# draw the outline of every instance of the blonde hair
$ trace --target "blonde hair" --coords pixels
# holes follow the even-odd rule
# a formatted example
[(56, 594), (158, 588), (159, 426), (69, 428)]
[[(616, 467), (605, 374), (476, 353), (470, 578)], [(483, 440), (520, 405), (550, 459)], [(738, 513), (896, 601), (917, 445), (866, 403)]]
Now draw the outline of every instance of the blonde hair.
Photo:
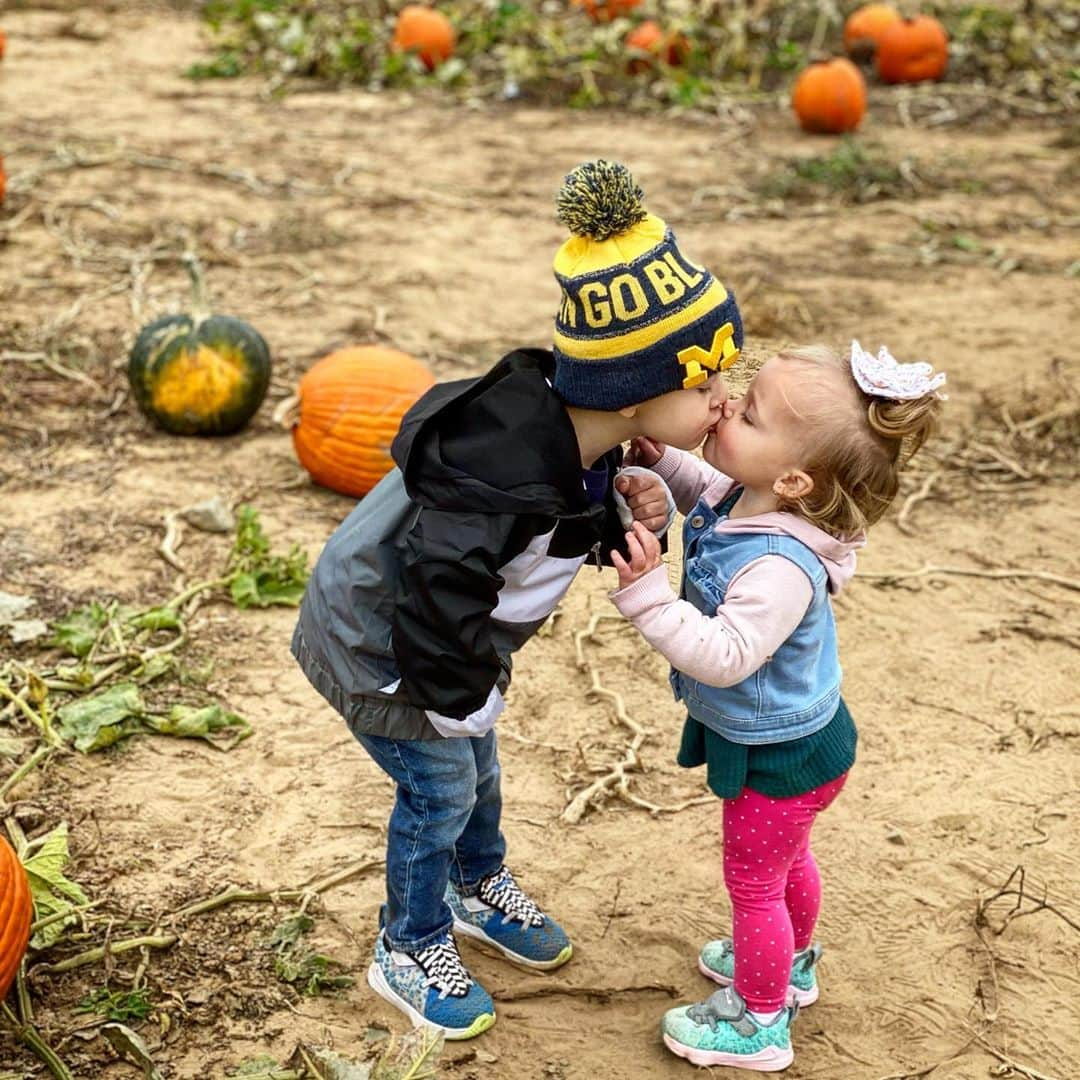
[(934, 430), (941, 401), (932, 393), (916, 399), (896, 400), (867, 395), (854, 380), (849, 361), (824, 345), (784, 349), (778, 358), (816, 368), (814, 381), (801, 389), (799, 397), (800, 411), (810, 426), (806, 471), (813, 481), (813, 490), (802, 498), (783, 500), (779, 509), (794, 512), (836, 537), (858, 534), (883, 516), (899, 491), (899, 473)]

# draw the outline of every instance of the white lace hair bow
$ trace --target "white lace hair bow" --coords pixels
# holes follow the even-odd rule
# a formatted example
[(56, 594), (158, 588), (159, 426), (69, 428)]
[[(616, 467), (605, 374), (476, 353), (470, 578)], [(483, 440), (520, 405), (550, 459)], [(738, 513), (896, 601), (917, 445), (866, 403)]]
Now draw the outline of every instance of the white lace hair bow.
[(916, 399), (932, 393), (942, 401), (948, 397), (937, 389), (946, 383), (946, 374), (942, 372), (935, 373), (932, 366), (925, 362), (901, 363), (893, 357), (885, 346), (881, 346), (876, 357), (862, 348), (857, 340), (852, 340), (850, 362), (853, 375), (860, 388), (869, 395), (897, 400)]

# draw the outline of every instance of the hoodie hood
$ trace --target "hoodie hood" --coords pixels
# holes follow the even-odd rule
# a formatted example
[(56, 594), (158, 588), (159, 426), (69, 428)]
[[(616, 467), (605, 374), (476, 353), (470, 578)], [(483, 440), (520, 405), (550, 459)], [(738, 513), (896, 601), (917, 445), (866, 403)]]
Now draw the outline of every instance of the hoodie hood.
[(580, 454), (576, 433), (563, 403), (551, 387), (555, 360), (549, 351), (523, 348), (507, 355), (484, 376), (435, 385), (405, 415), (390, 452), (401, 470), (409, 496), (422, 505), (443, 510), (566, 517), (593, 513), (583, 490)]
[(856, 552), (867, 543), (865, 533), (859, 533), (849, 538), (839, 539), (793, 513), (771, 512), (764, 514), (741, 518), (727, 518), (717, 526), (717, 532), (732, 533), (766, 533), (786, 535), (799, 541), (812, 550), (827, 571), (829, 593), (836, 595), (854, 576), (856, 565)]

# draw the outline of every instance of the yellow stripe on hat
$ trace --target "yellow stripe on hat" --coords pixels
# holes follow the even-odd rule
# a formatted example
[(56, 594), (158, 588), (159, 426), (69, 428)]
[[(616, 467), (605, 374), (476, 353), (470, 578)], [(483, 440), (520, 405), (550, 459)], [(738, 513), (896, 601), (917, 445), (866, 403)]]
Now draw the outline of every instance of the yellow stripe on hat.
[(593, 337), (582, 339), (569, 337), (556, 330), (553, 342), (562, 354), (575, 359), (590, 360), (613, 359), (648, 347), (699, 319), (728, 299), (728, 292), (718, 280), (714, 280), (695, 301), (664, 319), (632, 331), (603, 338)]
[(663, 243), (666, 232), (665, 222), (654, 215), (648, 214), (643, 220), (622, 233), (602, 241), (598, 241), (586, 236), (570, 236), (557, 251), (554, 261), (554, 270), (560, 277), (571, 278), (611, 270), (620, 265), (632, 263)]

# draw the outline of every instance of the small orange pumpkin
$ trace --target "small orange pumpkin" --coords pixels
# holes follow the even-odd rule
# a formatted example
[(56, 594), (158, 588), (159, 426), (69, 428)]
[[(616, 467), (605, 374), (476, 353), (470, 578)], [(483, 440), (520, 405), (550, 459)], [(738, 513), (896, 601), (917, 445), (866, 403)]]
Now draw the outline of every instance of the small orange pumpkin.
[(892, 83), (913, 82), (939, 79), (945, 72), (948, 62), (949, 45), (947, 32), (938, 20), (928, 15), (920, 15), (912, 19), (904, 19), (886, 28), (879, 39), (876, 57), (877, 72), (884, 81)]
[(852, 62), (844, 57), (815, 62), (801, 72), (797, 79), (793, 90), (792, 105), (803, 129), (810, 132), (836, 134), (856, 130), (866, 112), (866, 87), (862, 74)]
[(0, 28), (0, 60), (2, 60), (6, 51), (6, 36), (3, 30)]
[(572, 0), (573, 6), (582, 8), (594, 22), (609, 22), (632, 11), (640, 5), (641, 0)]
[(646, 20), (633, 29), (626, 37), (624, 43), (627, 49), (649, 54), (649, 57), (635, 56), (629, 61), (628, 68), (631, 73), (637, 73), (648, 69), (654, 65), (654, 58), (661, 58), (669, 65), (676, 66), (682, 63), (689, 51), (689, 43), (685, 36), (677, 32), (665, 32), (655, 20)]
[(454, 52), (456, 38), (454, 29), (448, 18), (437, 10), (417, 4), (410, 4), (401, 9), (397, 19), (392, 44), (394, 51), (415, 53), (430, 71), (449, 58)]
[(282, 419), (294, 408), (289, 423), (297, 456), (316, 484), (357, 497), (368, 493), (393, 466), (389, 448), (399, 429), (402, 416), (436, 381), (425, 365), (404, 352), (377, 344), (340, 349), (316, 362), (299, 381), (296, 400), (285, 401), (275, 413)]
[(901, 15), (892, 5), (885, 3), (870, 3), (859, 8), (852, 13), (845, 22), (843, 33), (843, 41), (846, 52), (858, 62), (869, 62), (875, 55), (881, 35), (888, 27), (901, 20)]
[(4, 999), (17, 974), (20, 964), (28, 946), (33, 912), (33, 903), (27, 874), (15, 852), (5, 839), (0, 836), (0, 1002)]

